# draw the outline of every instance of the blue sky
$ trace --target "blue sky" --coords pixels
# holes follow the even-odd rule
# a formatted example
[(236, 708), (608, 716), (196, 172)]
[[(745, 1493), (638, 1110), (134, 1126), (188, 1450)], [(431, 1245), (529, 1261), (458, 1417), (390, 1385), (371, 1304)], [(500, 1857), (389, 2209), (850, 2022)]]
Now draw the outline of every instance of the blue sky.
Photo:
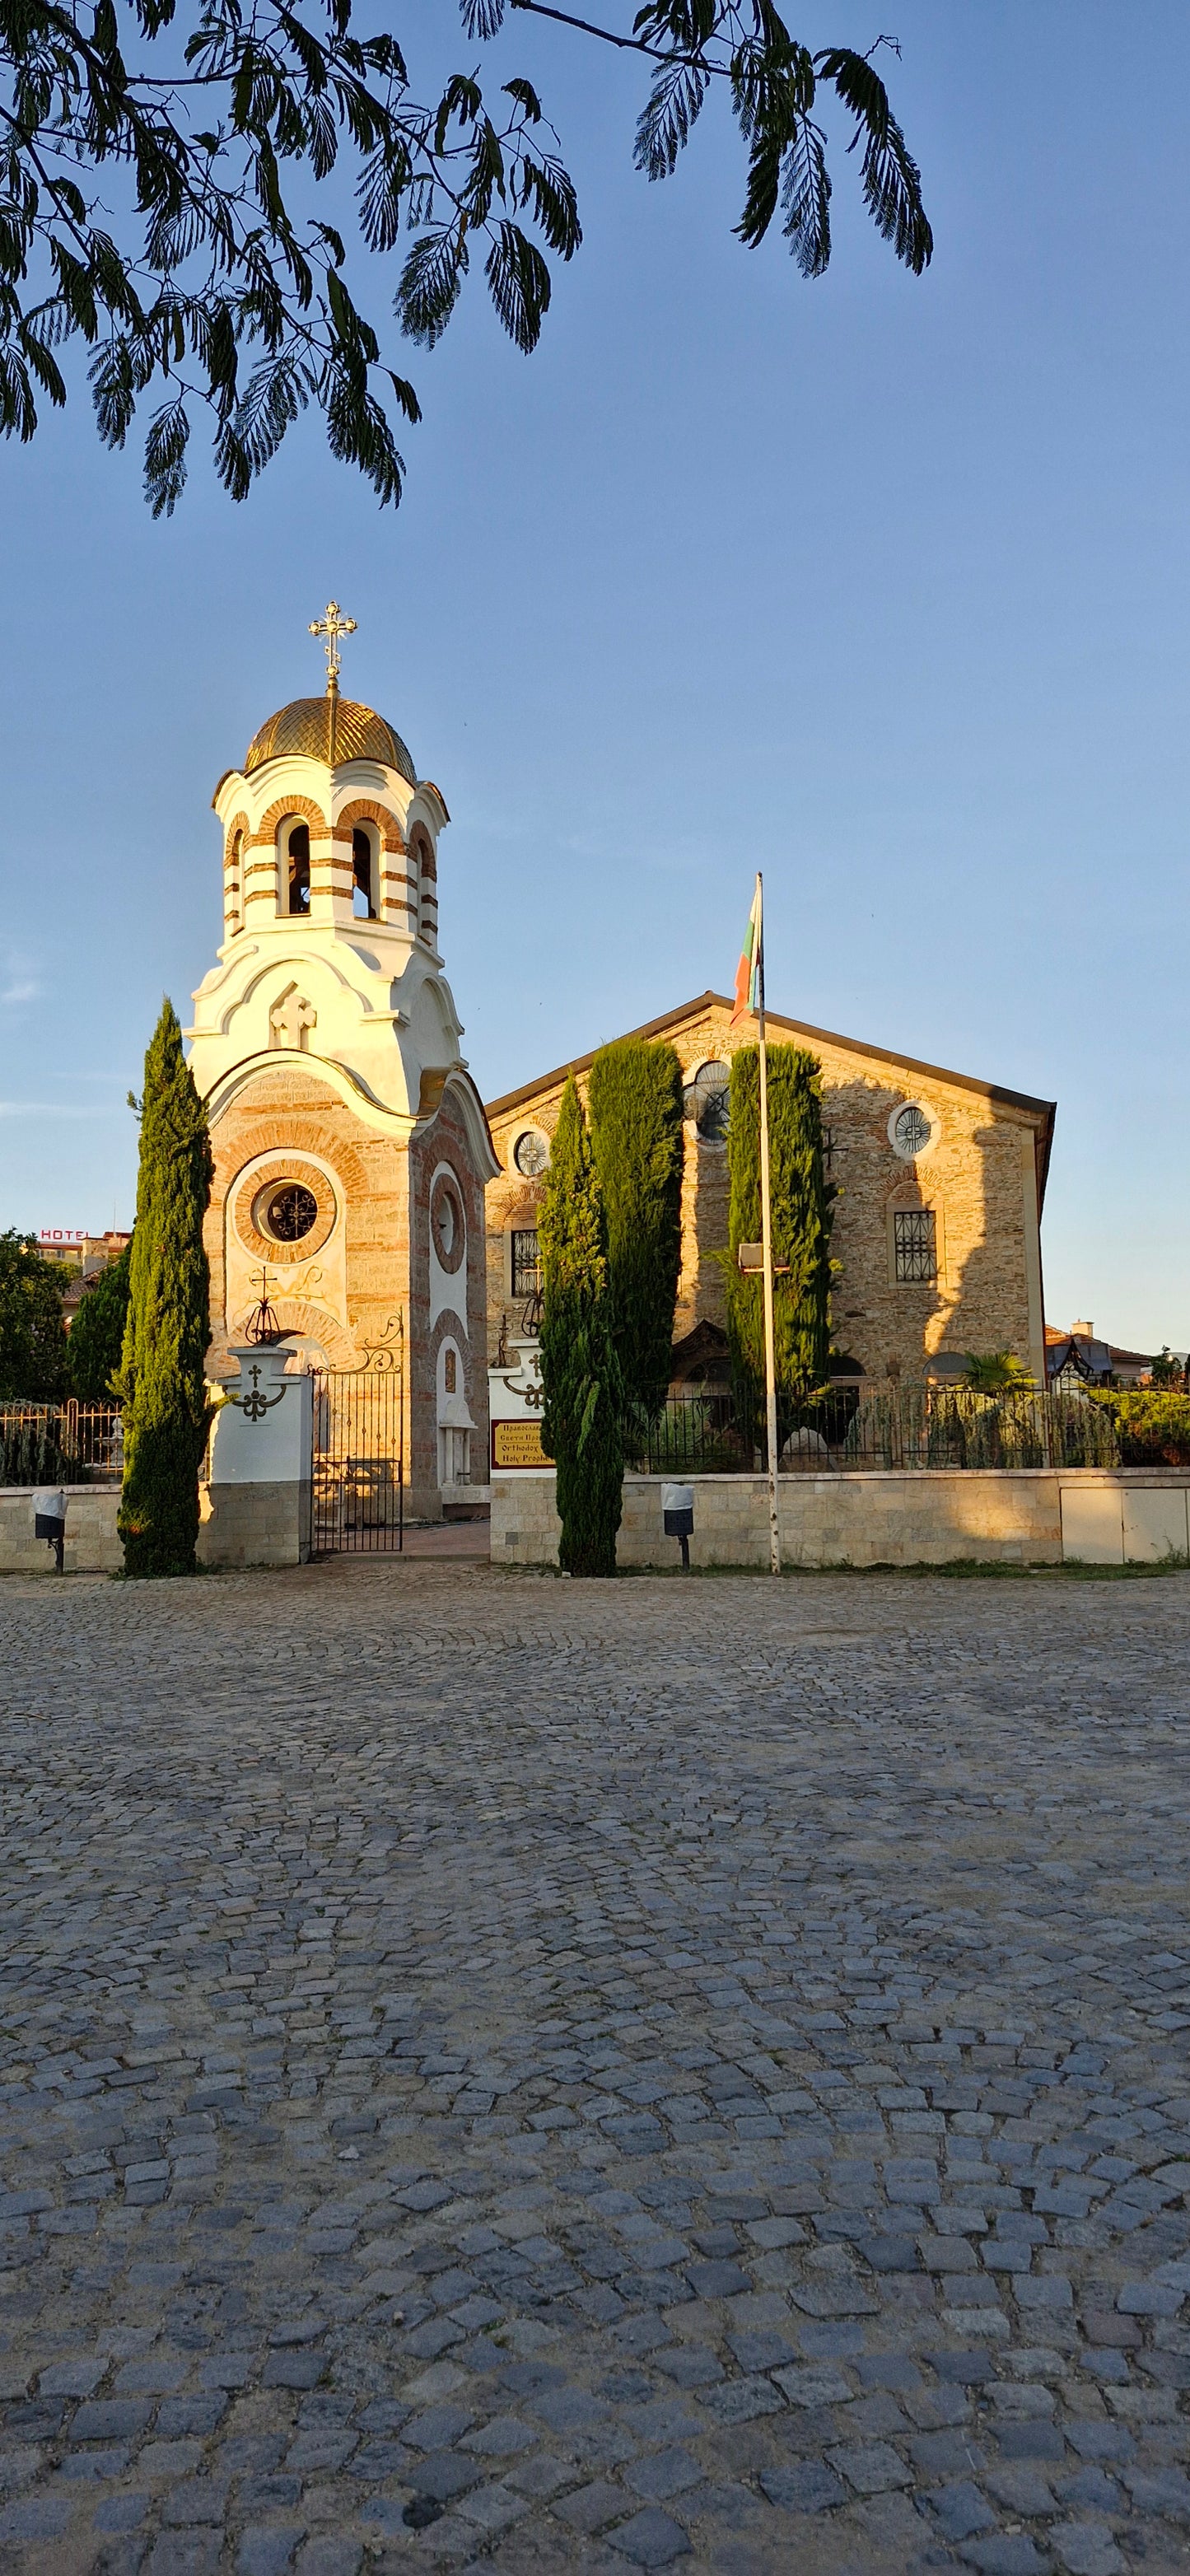
[[(219, 842), (210, 791), (272, 707), (322, 684), (307, 626), (333, 591), (358, 620), (343, 685), (392, 717), (453, 811), (440, 859), (443, 944), (474, 1074), (489, 1097), (711, 986), (729, 987), (757, 864), (767, 872), (769, 1001), (789, 1014), (1059, 1102), (1044, 1240), (1048, 1313), (1144, 1347), (1190, 1343), (1187, 1192), (1186, 782), (1190, 183), (1183, 140), (1190, 29), (1184, 8), (901, 0), (896, 10), (818, 1), (789, 20), (811, 42), (900, 36), (889, 80), (924, 174), (937, 254), (924, 281), (908, 278), (865, 223), (847, 156), (835, 150), (836, 258), (825, 281), (806, 286), (776, 240), (750, 255), (731, 238), (743, 184), (735, 135), (709, 111), (674, 182), (651, 188), (630, 169), (639, 69), (565, 31), (513, 19), (497, 60), (537, 78), (578, 182), (586, 237), (529, 361), (510, 349), (475, 288), (437, 353), (405, 352), (426, 416), (405, 438), (407, 498), (383, 514), (305, 422), (244, 506), (225, 500), (201, 460), (174, 520), (154, 525), (141, 502), (138, 459), (100, 451), (84, 397), (29, 450), (0, 449), (5, 536), (0, 1061), (0, 1224), (103, 1226), (133, 1206), (136, 1129), (125, 1107), (164, 988), (182, 1013), (218, 942)], [(416, 14), (399, 22), (416, 66)]]

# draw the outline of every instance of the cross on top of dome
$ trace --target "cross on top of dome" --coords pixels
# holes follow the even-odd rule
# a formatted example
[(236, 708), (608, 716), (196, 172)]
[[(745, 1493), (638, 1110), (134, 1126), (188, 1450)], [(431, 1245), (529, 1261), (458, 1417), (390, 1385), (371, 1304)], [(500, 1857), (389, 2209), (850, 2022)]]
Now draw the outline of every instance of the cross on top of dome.
[(338, 603), (332, 599), (328, 604), (322, 620), (309, 624), (310, 635), (323, 638), (327, 665), (327, 696), (336, 696), (341, 662), (338, 646), (340, 638), (357, 632), (357, 621), (342, 615)]

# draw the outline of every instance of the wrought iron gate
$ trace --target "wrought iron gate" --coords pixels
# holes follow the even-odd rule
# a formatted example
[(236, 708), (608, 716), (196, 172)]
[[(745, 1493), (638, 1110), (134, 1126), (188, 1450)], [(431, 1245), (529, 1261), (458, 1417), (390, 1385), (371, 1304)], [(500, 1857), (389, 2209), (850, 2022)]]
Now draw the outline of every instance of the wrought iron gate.
[(404, 1440), (403, 1367), (383, 1363), (352, 1372), (316, 1371), (313, 1376), (313, 1456), (312, 1553), (400, 1551), (403, 1547), (404, 1513)]

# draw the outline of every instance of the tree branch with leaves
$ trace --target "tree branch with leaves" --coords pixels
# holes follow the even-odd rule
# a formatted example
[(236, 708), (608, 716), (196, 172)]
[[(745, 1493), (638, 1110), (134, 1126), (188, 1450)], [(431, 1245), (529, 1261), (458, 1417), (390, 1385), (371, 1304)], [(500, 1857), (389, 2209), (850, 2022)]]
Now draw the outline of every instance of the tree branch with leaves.
[[(533, 83), (518, 75), (499, 84), (493, 105), (476, 67), (451, 75), (434, 104), (418, 104), (397, 34), (357, 34), (347, 0), (0, 0), (0, 429), (29, 441), (43, 405), (67, 402), (66, 348), (83, 344), (100, 438), (122, 448), (146, 398), (145, 491), (154, 515), (172, 512), (184, 488), (195, 412), (207, 412), (218, 478), (240, 500), (306, 409), (321, 411), (332, 454), (362, 470), (383, 504), (399, 501), (405, 470), (396, 429), (421, 417), (415, 388), (394, 361), (401, 338), (431, 348), (446, 327), (475, 262), (503, 327), (523, 352), (535, 348), (551, 298), (551, 260), (569, 262), (582, 241), (575, 189)], [(820, 103), (831, 92), (851, 116), (865, 204), (899, 259), (920, 274), (932, 253), (919, 176), (872, 55), (845, 48), (806, 49), (766, 0), (648, 0), (627, 34), (534, 0), (508, 4), (643, 57), (654, 73), (636, 133), (635, 163), (652, 180), (671, 174), (709, 95), (721, 88), (746, 146), (746, 187), (739, 237), (755, 248), (778, 218), (803, 276), (820, 277), (830, 260), (830, 181)], [(461, 0), (466, 40), (483, 49), (500, 37), (506, 0)], [(370, 318), (347, 275), (369, 255), (379, 262), (386, 321)], [(318, 196), (339, 172), (335, 208), (351, 203), (351, 227), (328, 220)]]

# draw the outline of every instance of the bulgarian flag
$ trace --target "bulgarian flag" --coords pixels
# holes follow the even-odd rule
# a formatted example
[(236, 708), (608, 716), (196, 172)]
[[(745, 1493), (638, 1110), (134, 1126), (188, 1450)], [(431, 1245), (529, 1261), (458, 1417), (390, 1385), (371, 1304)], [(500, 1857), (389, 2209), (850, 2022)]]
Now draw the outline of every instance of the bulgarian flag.
[(755, 1013), (763, 993), (762, 879), (758, 872), (753, 902), (735, 978), (734, 1008), (730, 1025), (734, 1026), (747, 1013)]

